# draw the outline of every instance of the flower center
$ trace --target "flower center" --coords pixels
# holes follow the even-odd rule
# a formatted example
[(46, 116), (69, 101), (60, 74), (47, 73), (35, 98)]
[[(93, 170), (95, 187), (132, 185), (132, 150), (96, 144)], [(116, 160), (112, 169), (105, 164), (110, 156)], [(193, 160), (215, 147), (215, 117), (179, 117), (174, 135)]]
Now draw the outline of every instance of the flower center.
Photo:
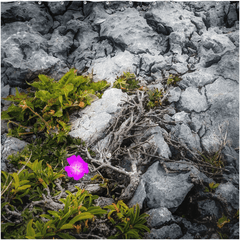
[(78, 174), (82, 172), (83, 170), (82, 164), (78, 162), (73, 163), (71, 166), (70, 165), (72, 171), (74, 172), (72, 173)]

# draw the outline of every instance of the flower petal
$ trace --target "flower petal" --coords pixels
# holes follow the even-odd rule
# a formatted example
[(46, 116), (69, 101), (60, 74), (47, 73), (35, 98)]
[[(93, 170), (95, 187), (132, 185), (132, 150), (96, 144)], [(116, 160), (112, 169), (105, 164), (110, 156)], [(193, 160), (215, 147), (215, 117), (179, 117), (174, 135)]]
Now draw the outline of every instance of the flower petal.
[(78, 180), (84, 176), (84, 173), (83, 172), (77, 175), (75, 175), (73, 176), (74, 180)]
[(77, 162), (77, 157), (74, 155), (68, 158), (67, 159), (67, 160), (70, 165), (74, 163), (76, 160)]
[(67, 171), (68, 177), (72, 177), (73, 176), (70, 166), (66, 166), (65, 169), (66, 173)]

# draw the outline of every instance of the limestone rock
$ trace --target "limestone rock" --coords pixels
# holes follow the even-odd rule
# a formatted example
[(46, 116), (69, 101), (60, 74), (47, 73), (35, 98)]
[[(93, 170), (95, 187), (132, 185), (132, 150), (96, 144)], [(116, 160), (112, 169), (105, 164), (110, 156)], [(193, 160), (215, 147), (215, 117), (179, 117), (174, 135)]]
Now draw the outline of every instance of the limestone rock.
[(77, 113), (72, 114), (70, 117), (70, 123), (72, 124), (72, 128), (68, 135), (74, 137), (78, 137), (85, 141), (94, 141), (104, 137), (104, 131), (108, 126), (113, 116), (116, 112), (120, 110), (120, 106), (118, 106), (122, 101), (122, 100), (127, 98), (126, 93), (124, 93), (119, 89), (113, 88), (105, 91), (101, 99), (94, 102), (89, 106), (88, 106), (79, 113), (83, 116), (81, 117), (74, 117)]
[(182, 92), (178, 107), (179, 109), (184, 111), (189, 112), (193, 111), (198, 112), (206, 111), (209, 106), (206, 98), (204, 92), (204, 88), (201, 89), (199, 94), (199, 92), (198, 89), (193, 87), (189, 87), (184, 91)]

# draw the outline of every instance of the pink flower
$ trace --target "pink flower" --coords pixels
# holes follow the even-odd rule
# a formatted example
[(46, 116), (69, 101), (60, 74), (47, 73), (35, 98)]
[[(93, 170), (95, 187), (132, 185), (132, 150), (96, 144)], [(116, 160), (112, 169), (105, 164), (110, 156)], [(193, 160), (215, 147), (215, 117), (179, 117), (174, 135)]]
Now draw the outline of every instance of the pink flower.
[(66, 171), (69, 177), (73, 177), (75, 179), (73, 180), (78, 180), (83, 177), (85, 173), (88, 174), (89, 172), (88, 165), (80, 156), (76, 156), (74, 155), (69, 158), (67, 158), (67, 160), (70, 165), (65, 167), (65, 171)]

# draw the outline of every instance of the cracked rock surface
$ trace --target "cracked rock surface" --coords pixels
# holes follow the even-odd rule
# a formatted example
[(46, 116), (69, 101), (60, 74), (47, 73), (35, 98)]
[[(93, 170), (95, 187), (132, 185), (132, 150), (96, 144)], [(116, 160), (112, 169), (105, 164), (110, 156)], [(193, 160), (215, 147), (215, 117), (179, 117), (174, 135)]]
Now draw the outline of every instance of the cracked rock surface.
[[(76, 68), (78, 74), (94, 73), (93, 81), (106, 80), (112, 85), (118, 76), (125, 72), (134, 73), (141, 82), (148, 87), (161, 87), (170, 74), (177, 74), (181, 79), (170, 91), (169, 102), (173, 111), (165, 115), (166, 124), (173, 121), (175, 125), (157, 126), (146, 131), (144, 137), (153, 136), (150, 143), (157, 147), (157, 155), (167, 158), (177, 155), (165, 138), (164, 132), (169, 133), (193, 151), (212, 153), (218, 151), (223, 135), (227, 130), (226, 140), (230, 145), (224, 149), (234, 157), (225, 156), (230, 172), (224, 175), (224, 180), (216, 191), (215, 199), (209, 200), (201, 199), (196, 206), (204, 217), (214, 214), (219, 219), (222, 208), (217, 201), (217, 196), (223, 197), (229, 205), (229, 211), (237, 210), (239, 199), (239, 158), (238, 154), (239, 148), (239, 3), (232, 1), (165, 2), (157, 0), (156, 4), (135, 2), (131, 5), (127, 2), (112, 2), (108, 5), (104, 2), (89, 2), (85, 4), (81, 1), (64, 1), (62, 5), (58, 2), (19, 2), (1, 2), (1, 96), (5, 97), (14, 93), (16, 86), (21, 93), (27, 86), (26, 82), (31, 82), (41, 73), (58, 80), (72, 67)], [(184, 172), (167, 173), (159, 161), (152, 163), (141, 177), (137, 189), (129, 203), (131, 205), (138, 203), (142, 209), (147, 209), (151, 217), (147, 224), (153, 228), (146, 238), (195, 238), (208, 237), (205, 225), (190, 222), (181, 217), (172, 215), (179, 210), (194, 189), (194, 183), (189, 180), (191, 173), (208, 183), (212, 180), (193, 167), (183, 171), (187, 165), (179, 155), (179, 163), (168, 163), (168, 167)], [(120, 104), (129, 99), (120, 89), (110, 88), (104, 92), (102, 99), (96, 99), (91, 105), (80, 111), (74, 113), (69, 117), (72, 128), (70, 135), (88, 141), (97, 141), (103, 145), (107, 142), (105, 133), (113, 118), (121, 109)], [(27, 143), (18, 139), (6, 137), (7, 129), (6, 121), (1, 122), (2, 170), (8, 170), (7, 156), (22, 149)], [(239, 233), (235, 224), (231, 229), (231, 235), (234, 239)], [(8, 102), (2, 99), (1, 104), (3, 111), (9, 106)], [(93, 193), (98, 190), (96, 186), (88, 186)], [(156, 219), (163, 215), (162, 223)], [(149, 148), (147, 142), (144, 147)]]

